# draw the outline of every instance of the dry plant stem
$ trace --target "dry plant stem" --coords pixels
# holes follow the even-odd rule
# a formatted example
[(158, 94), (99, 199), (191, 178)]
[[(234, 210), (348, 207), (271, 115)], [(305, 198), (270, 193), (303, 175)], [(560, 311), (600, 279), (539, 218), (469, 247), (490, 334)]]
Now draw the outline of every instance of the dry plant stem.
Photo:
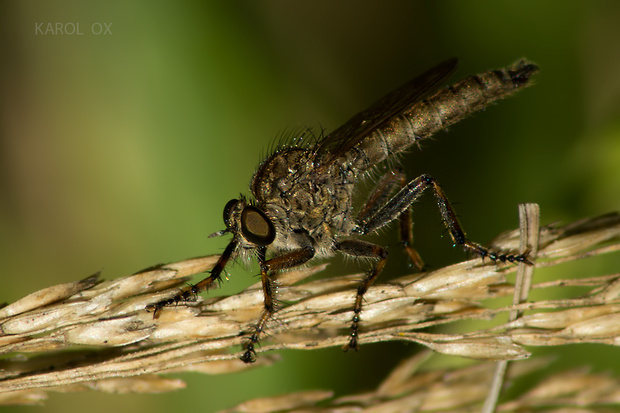
[[(262, 309), (262, 295), (260, 282), (233, 296), (201, 298), (164, 309), (157, 320), (144, 310), (147, 305), (172, 296), (187, 283), (190, 277), (210, 269), (217, 257), (201, 257), (171, 264), (154, 266), (130, 276), (108, 281), (99, 281), (96, 276), (38, 291), (0, 310), (0, 350), (5, 356), (0, 362), (0, 403), (34, 403), (46, 395), (39, 389), (67, 391), (87, 388), (110, 392), (140, 391), (145, 392), (170, 391), (184, 385), (179, 381), (161, 377), (155, 374), (179, 371), (197, 371), (210, 374), (228, 373), (250, 368), (237, 359), (241, 341)], [(516, 271), (516, 266), (474, 259), (422, 274), (413, 274), (370, 288), (365, 297), (364, 320), (360, 336), (362, 346), (375, 342), (400, 340), (416, 342), (438, 352), (486, 360), (511, 360), (527, 358), (529, 354), (522, 346), (553, 346), (574, 343), (620, 344), (620, 274), (559, 280), (531, 285), (533, 289), (552, 288), (561, 293), (568, 286), (581, 285), (590, 292), (578, 297), (530, 302), (491, 309), (484, 304), (490, 298), (513, 295), (514, 289), (505, 277)], [(274, 362), (272, 349), (313, 349), (343, 345), (348, 339), (348, 323), (360, 275), (348, 275), (312, 281), (299, 282), (326, 267), (322, 264), (285, 273), (278, 280), (278, 298), (285, 304), (268, 324), (269, 337), (258, 351), (259, 360), (252, 368)], [(580, 258), (591, 258), (599, 254), (617, 252), (620, 248), (620, 215), (610, 214), (566, 225), (541, 228), (536, 269)], [(528, 315), (492, 328), (458, 334), (442, 334), (427, 332), (421, 329), (468, 319), (485, 319), (517, 310), (528, 310)], [(520, 239), (518, 230), (497, 237), (492, 249), (518, 251)]]
[[(529, 258), (535, 262), (538, 250), (540, 227), (540, 207), (536, 204), (519, 204), (520, 238), (520, 254), (530, 250)], [(490, 389), (482, 409), (482, 413), (491, 413), (495, 411), (503, 383), (508, 364), (508, 360), (501, 360), (497, 362)], [(534, 270), (534, 266), (528, 266), (523, 263), (519, 263), (517, 272), (513, 297), (513, 305), (517, 306), (527, 301), (528, 294), (531, 287)], [(515, 321), (522, 315), (522, 311), (512, 310), (509, 314), (509, 322)]]
[[(262, 413), (277, 411), (281, 413), (374, 413), (433, 412), (470, 413), (479, 411), (479, 404), (487, 391), (487, 384), (493, 372), (494, 363), (486, 362), (456, 369), (419, 369), (430, 352), (423, 352), (401, 362), (376, 389), (357, 394), (333, 398), (331, 391), (305, 391), (247, 401), (219, 413), (247, 412)], [(547, 375), (545, 379), (533, 385), (529, 391), (511, 400), (498, 404), (497, 410), (506, 413), (544, 412), (563, 413), (607, 413), (614, 411), (612, 406), (620, 404), (620, 380), (608, 374), (594, 374), (582, 369)], [(526, 374), (543, 373), (550, 363), (550, 358), (539, 357), (513, 364), (507, 375), (509, 381), (521, 380)]]

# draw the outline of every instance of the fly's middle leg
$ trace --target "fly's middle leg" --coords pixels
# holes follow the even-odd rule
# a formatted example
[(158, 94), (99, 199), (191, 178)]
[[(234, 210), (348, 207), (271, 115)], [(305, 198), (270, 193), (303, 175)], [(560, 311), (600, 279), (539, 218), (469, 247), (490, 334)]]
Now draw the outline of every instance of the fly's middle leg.
[(410, 262), (420, 271), (424, 268), (424, 263), (421, 257), (417, 251), (413, 246), (413, 224), (410, 210), (407, 210), (401, 214), (399, 218), (399, 226), (401, 243), (403, 246), (408, 256)]
[(366, 292), (382, 271), (386, 263), (388, 254), (386, 249), (377, 245), (365, 241), (354, 239), (349, 239), (337, 243), (335, 248), (345, 254), (357, 257), (377, 258), (378, 262), (370, 273), (368, 273), (358, 288), (355, 303), (353, 309), (353, 316), (351, 322), (351, 330), (349, 342), (343, 348), (344, 352), (350, 349), (358, 350), (359, 346), (358, 333), (359, 335), (360, 314), (362, 310), (363, 298)]
[(468, 239), (465, 234), (448, 199), (440, 186), (434, 178), (428, 175), (422, 175), (407, 184), (381, 208), (363, 222), (358, 223), (358, 233), (367, 234), (375, 231), (386, 225), (395, 219), (402, 216), (404, 212), (409, 210), (412, 205), (427, 188), (432, 188), (436, 198), (443, 222), (449, 232), (454, 244), (460, 246), (465, 250), (476, 254), (483, 258), (488, 257), (493, 261), (510, 262), (521, 262), (532, 264), (527, 258), (527, 253), (521, 254), (507, 254), (494, 252)]

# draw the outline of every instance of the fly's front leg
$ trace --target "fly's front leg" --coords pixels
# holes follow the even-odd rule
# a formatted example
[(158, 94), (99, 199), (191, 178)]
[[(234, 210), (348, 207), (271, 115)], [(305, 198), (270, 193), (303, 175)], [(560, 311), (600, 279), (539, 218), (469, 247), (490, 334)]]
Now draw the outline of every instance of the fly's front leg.
[(156, 303), (147, 305), (146, 308), (147, 312), (153, 311), (153, 318), (157, 318), (159, 315), (163, 307), (169, 306), (181, 302), (189, 301), (197, 295), (198, 293), (207, 289), (216, 281), (221, 280), (221, 273), (231, 258), (237, 246), (237, 241), (231, 241), (210, 272), (210, 276), (202, 280), (196, 284), (183, 289), (173, 297), (162, 300)]
[[(357, 219), (358, 226), (362, 228), (366, 227), (369, 220), (381, 209), (396, 190), (404, 188), (407, 185), (406, 176), (402, 170), (392, 170), (381, 177), (377, 184), (358, 214)], [(399, 215), (400, 229), (400, 241), (406, 252), (411, 263), (419, 270), (423, 269), (424, 263), (420, 256), (413, 246), (413, 225), (411, 217), (411, 211), (407, 209)]]
[(359, 325), (361, 320), (360, 315), (362, 308), (364, 294), (382, 271), (386, 263), (388, 254), (386, 249), (377, 245), (364, 241), (353, 239), (340, 241), (336, 244), (335, 249), (352, 256), (374, 258), (379, 259), (374, 268), (364, 279), (360, 285), (359, 285), (353, 310), (350, 338), (348, 343), (343, 348), (343, 350), (353, 349), (357, 351), (359, 347), (359, 341), (358, 337), (359, 331)]
[(258, 250), (258, 258), (261, 274), (262, 287), (264, 295), (264, 306), (262, 314), (252, 333), (243, 347), (244, 352), (240, 359), (246, 363), (253, 363), (256, 359), (256, 351), (255, 346), (259, 341), (261, 334), (264, 332), (266, 323), (276, 311), (274, 286), (271, 278), (279, 271), (294, 267), (301, 265), (311, 259), (315, 255), (315, 250), (308, 241), (307, 246), (275, 258), (268, 260), (265, 259), (266, 247), (260, 247)]
[(409, 183), (397, 194), (363, 224), (366, 224), (357, 231), (363, 235), (377, 230), (398, 217), (416, 201), (425, 189), (429, 187), (433, 189), (444, 224), (448, 230), (455, 245), (459, 245), (465, 250), (476, 254), (483, 258), (488, 257), (493, 261), (510, 262), (522, 262), (532, 264), (527, 258), (527, 254), (506, 254), (493, 252), (467, 238), (448, 199), (440, 186), (434, 178), (428, 175), (422, 175)]

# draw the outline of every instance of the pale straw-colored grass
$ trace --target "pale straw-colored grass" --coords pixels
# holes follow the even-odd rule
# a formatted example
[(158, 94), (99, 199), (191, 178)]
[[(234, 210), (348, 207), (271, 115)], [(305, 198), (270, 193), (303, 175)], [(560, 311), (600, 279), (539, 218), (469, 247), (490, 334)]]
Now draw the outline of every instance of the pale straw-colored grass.
[[(201, 298), (164, 309), (157, 320), (145, 310), (146, 305), (174, 295), (192, 276), (208, 270), (218, 257), (208, 256), (153, 267), (130, 276), (110, 281), (100, 281), (98, 275), (37, 291), (0, 310), (0, 351), (7, 356), (0, 363), (0, 404), (34, 404), (46, 397), (46, 391), (77, 391), (85, 388), (107, 392), (165, 392), (184, 386), (180, 380), (163, 377), (158, 374), (192, 370), (212, 374), (236, 372), (250, 367), (238, 360), (243, 333), (248, 332), (261, 313), (263, 296), (259, 283), (233, 296)], [(527, 359), (531, 355), (523, 346), (554, 346), (579, 343), (620, 344), (620, 273), (535, 283), (535, 270), (606, 253), (617, 254), (620, 249), (620, 214), (611, 214), (566, 225), (538, 228), (537, 209), (530, 205), (522, 209), (521, 229), (500, 236), (493, 242), (494, 249), (530, 252), (536, 267), (488, 262), (476, 258), (426, 273), (413, 274), (385, 283), (379, 282), (366, 293), (362, 317), (361, 343), (401, 340), (415, 342), (437, 352), (488, 361)], [(497, 405), (495, 396), (505, 379), (546, 367), (548, 361), (533, 359), (512, 364), (509, 370), (489, 362), (457, 370), (419, 372), (420, 356), (405, 361), (373, 392), (334, 399), (329, 391), (303, 392), (277, 398), (255, 400), (236, 407), (237, 411), (401, 411), (405, 410), (477, 411), (486, 397), (486, 411), (526, 411), (533, 406), (549, 405), (586, 407), (600, 403), (620, 403), (620, 381), (615, 377), (576, 370), (559, 377), (550, 376), (521, 398)], [(326, 263), (284, 273), (279, 277), (278, 297), (284, 304), (268, 327), (268, 336), (259, 348), (258, 361), (253, 367), (271, 363), (273, 350), (288, 349), (309, 350), (346, 344), (358, 274), (308, 281), (304, 279), (324, 269)], [(488, 319), (501, 314), (509, 315), (507, 322), (482, 330), (453, 334), (431, 331), (427, 328), (465, 320)], [(527, 292), (531, 290), (554, 290), (561, 299), (528, 301)], [(498, 307), (488, 303), (501, 296), (513, 297), (513, 304)], [(578, 286), (589, 290), (576, 298), (563, 291)], [(506, 278), (518, 270), (517, 285)]]

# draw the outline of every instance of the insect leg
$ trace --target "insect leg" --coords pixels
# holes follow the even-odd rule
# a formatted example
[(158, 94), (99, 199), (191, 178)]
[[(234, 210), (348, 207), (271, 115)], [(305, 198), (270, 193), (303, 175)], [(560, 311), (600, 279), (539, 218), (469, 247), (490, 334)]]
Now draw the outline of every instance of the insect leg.
[(466, 236), (447, 197), (440, 186), (434, 178), (428, 175), (422, 175), (409, 183), (397, 194), (372, 216), (365, 221), (364, 225), (357, 232), (361, 234), (366, 234), (377, 230), (403, 214), (417, 200), (424, 190), (429, 187), (433, 189), (444, 224), (448, 230), (455, 245), (460, 245), (464, 250), (472, 252), (483, 258), (488, 257), (493, 261), (510, 262), (521, 262), (532, 264), (527, 258), (527, 254), (506, 254), (493, 252), (482, 246), (469, 240)]
[(417, 251), (413, 246), (413, 223), (411, 213), (411, 209), (408, 209), (399, 216), (399, 228), (401, 243), (407, 254), (410, 262), (417, 270), (421, 271), (424, 267), (424, 263), (421, 257)]
[(402, 188), (406, 182), (404, 172), (397, 170), (390, 170), (379, 179), (375, 187), (368, 197), (364, 205), (357, 214), (357, 222), (364, 223), (380, 209), (389, 199), (398, 188)]
[(173, 297), (146, 306), (147, 312), (154, 311), (153, 318), (157, 318), (163, 307), (179, 303), (180, 302), (188, 301), (194, 297), (200, 292), (207, 289), (215, 281), (220, 281), (221, 273), (231, 258), (237, 246), (237, 242), (233, 240), (228, 245), (210, 272), (210, 275), (196, 284), (188, 287), (182, 290)]
[[(405, 174), (402, 170), (394, 169), (382, 176), (368, 198), (365, 204), (361, 209), (357, 216), (357, 223), (362, 229), (367, 225), (367, 221), (379, 211), (385, 204), (396, 189), (405, 187), (407, 183)], [(411, 217), (411, 211), (407, 209), (399, 215), (400, 229), (400, 241), (406, 252), (411, 263), (419, 270), (423, 269), (424, 264), (422, 259), (419, 254), (413, 247), (413, 225)]]
[(315, 250), (308, 241), (308, 246), (290, 252), (281, 256), (266, 260), (265, 256), (266, 252), (266, 247), (260, 247), (258, 250), (258, 259), (260, 267), (262, 285), (264, 296), (264, 306), (262, 314), (251, 335), (243, 347), (244, 352), (240, 359), (246, 363), (253, 363), (256, 359), (256, 354), (255, 345), (259, 342), (260, 336), (264, 331), (266, 323), (276, 310), (275, 301), (275, 293), (272, 278), (278, 271), (301, 265), (311, 259), (315, 255)]
[(359, 257), (377, 258), (378, 262), (370, 273), (364, 279), (358, 288), (355, 303), (353, 309), (354, 314), (352, 319), (351, 328), (350, 340), (343, 348), (344, 352), (350, 349), (358, 350), (359, 346), (358, 333), (360, 321), (360, 314), (362, 309), (363, 297), (366, 292), (384, 268), (388, 254), (386, 249), (380, 246), (365, 241), (354, 239), (339, 241), (334, 248), (348, 255)]

